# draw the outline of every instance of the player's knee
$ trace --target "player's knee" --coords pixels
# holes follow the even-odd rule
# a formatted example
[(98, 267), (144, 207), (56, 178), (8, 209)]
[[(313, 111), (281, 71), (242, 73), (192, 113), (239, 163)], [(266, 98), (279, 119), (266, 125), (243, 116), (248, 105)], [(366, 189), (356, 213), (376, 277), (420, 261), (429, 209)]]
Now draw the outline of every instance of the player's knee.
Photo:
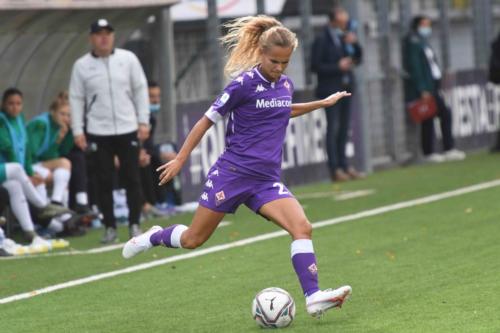
[(59, 163), (61, 168), (68, 169), (66, 170), (71, 170), (71, 167), (72, 165), (70, 160), (66, 158), (60, 158)]
[(305, 218), (300, 221), (300, 222), (296, 224), (295, 228), (292, 229), (291, 236), (295, 239), (310, 239), (312, 236), (312, 226), (309, 221)]

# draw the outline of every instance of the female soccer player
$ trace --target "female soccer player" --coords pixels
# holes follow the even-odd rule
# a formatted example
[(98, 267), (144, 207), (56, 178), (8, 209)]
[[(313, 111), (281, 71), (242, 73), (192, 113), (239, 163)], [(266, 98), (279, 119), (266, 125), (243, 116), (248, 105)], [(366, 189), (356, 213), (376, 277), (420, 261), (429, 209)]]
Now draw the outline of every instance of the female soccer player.
[(311, 239), (312, 228), (298, 201), (280, 180), (283, 144), (289, 119), (334, 104), (340, 99), (351, 95), (345, 91), (335, 93), (324, 99), (307, 103), (292, 104), (293, 85), (290, 79), (283, 74), (297, 45), (296, 35), (274, 18), (265, 16), (239, 18), (228, 24), (229, 32), (223, 39), (230, 53), (225, 69), (227, 74), (235, 74), (236, 78), (225, 88), (223, 92), (189, 133), (180, 151), (175, 159), (161, 166), (160, 186), (178, 174), (189, 155), (212, 124), (229, 114), (226, 136), (226, 149), (209, 171), (203, 192), (199, 200), (199, 206), (189, 227), (182, 225), (172, 225), (164, 229), (156, 225), (145, 233), (128, 241), (123, 248), (123, 257), (129, 258), (154, 246), (162, 245), (167, 247), (193, 249), (199, 247), (209, 238), (225, 215), (234, 212), (240, 204), (244, 204), (257, 213), (272, 221), (289, 233), (293, 240), (291, 246), (292, 262), (305, 296), (308, 313), (316, 317), (322, 315), (328, 309), (341, 306), (351, 292), (351, 286), (344, 286), (334, 290), (319, 290), (316, 260)]

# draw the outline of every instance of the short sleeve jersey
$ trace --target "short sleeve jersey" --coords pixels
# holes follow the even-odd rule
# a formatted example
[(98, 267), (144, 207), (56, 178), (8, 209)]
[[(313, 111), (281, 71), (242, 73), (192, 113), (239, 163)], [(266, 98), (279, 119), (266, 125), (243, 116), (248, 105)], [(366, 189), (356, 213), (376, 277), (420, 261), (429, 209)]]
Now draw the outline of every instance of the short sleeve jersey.
[(228, 162), (244, 174), (263, 179), (279, 180), (281, 175), (282, 149), (291, 112), (293, 89), (293, 84), (287, 76), (283, 75), (275, 82), (268, 81), (256, 67), (251, 70), (242, 74), (230, 82), (205, 114), (213, 123), (227, 116), (229, 116), (226, 133), (226, 149), (218, 159)]

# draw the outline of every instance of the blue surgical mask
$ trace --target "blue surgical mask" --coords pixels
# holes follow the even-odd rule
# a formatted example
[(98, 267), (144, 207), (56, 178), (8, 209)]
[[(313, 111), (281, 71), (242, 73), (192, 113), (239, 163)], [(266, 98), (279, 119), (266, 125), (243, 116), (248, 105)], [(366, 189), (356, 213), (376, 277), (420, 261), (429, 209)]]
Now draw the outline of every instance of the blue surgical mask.
[(418, 28), (418, 31), (419, 35), (425, 38), (428, 38), (432, 33), (432, 28), (427, 26), (422, 26)]
[(159, 111), (161, 107), (162, 106), (158, 103), (156, 104), (150, 104), (150, 111), (151, 113), (155, 113)]

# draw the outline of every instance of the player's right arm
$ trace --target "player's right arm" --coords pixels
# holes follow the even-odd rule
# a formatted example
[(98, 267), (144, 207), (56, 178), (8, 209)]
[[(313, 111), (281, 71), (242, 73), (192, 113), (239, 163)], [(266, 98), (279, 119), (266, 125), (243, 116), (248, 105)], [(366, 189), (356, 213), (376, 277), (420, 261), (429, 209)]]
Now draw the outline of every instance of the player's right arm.
[(228, 84), (205, 114), (190, 131), (176, 158), (158, 168), (157, 171), (163, 170), (160, 176), (160, 186), (166, 183), (178, 174), (180, 170), (192, 151), (201, 140), (206, 131), (216, 122), (220, 120), (230, 112), (234, 111), (245, 99), (244, 94), (244, 85), (245, 83), (244, 74), (243, 74)]
[(195, 125), (191, 130), (186, 138), (179, 152), (175, 158), (159, 167), (157, 171), (163, 170), (159, 177), (160, 181), (159, 185), (161, 186), (169, 181), (177, 175), (192, 151), (199, 143), (206, 132), (213, 124), (213, 123), (207, 116), (203, 116)]

